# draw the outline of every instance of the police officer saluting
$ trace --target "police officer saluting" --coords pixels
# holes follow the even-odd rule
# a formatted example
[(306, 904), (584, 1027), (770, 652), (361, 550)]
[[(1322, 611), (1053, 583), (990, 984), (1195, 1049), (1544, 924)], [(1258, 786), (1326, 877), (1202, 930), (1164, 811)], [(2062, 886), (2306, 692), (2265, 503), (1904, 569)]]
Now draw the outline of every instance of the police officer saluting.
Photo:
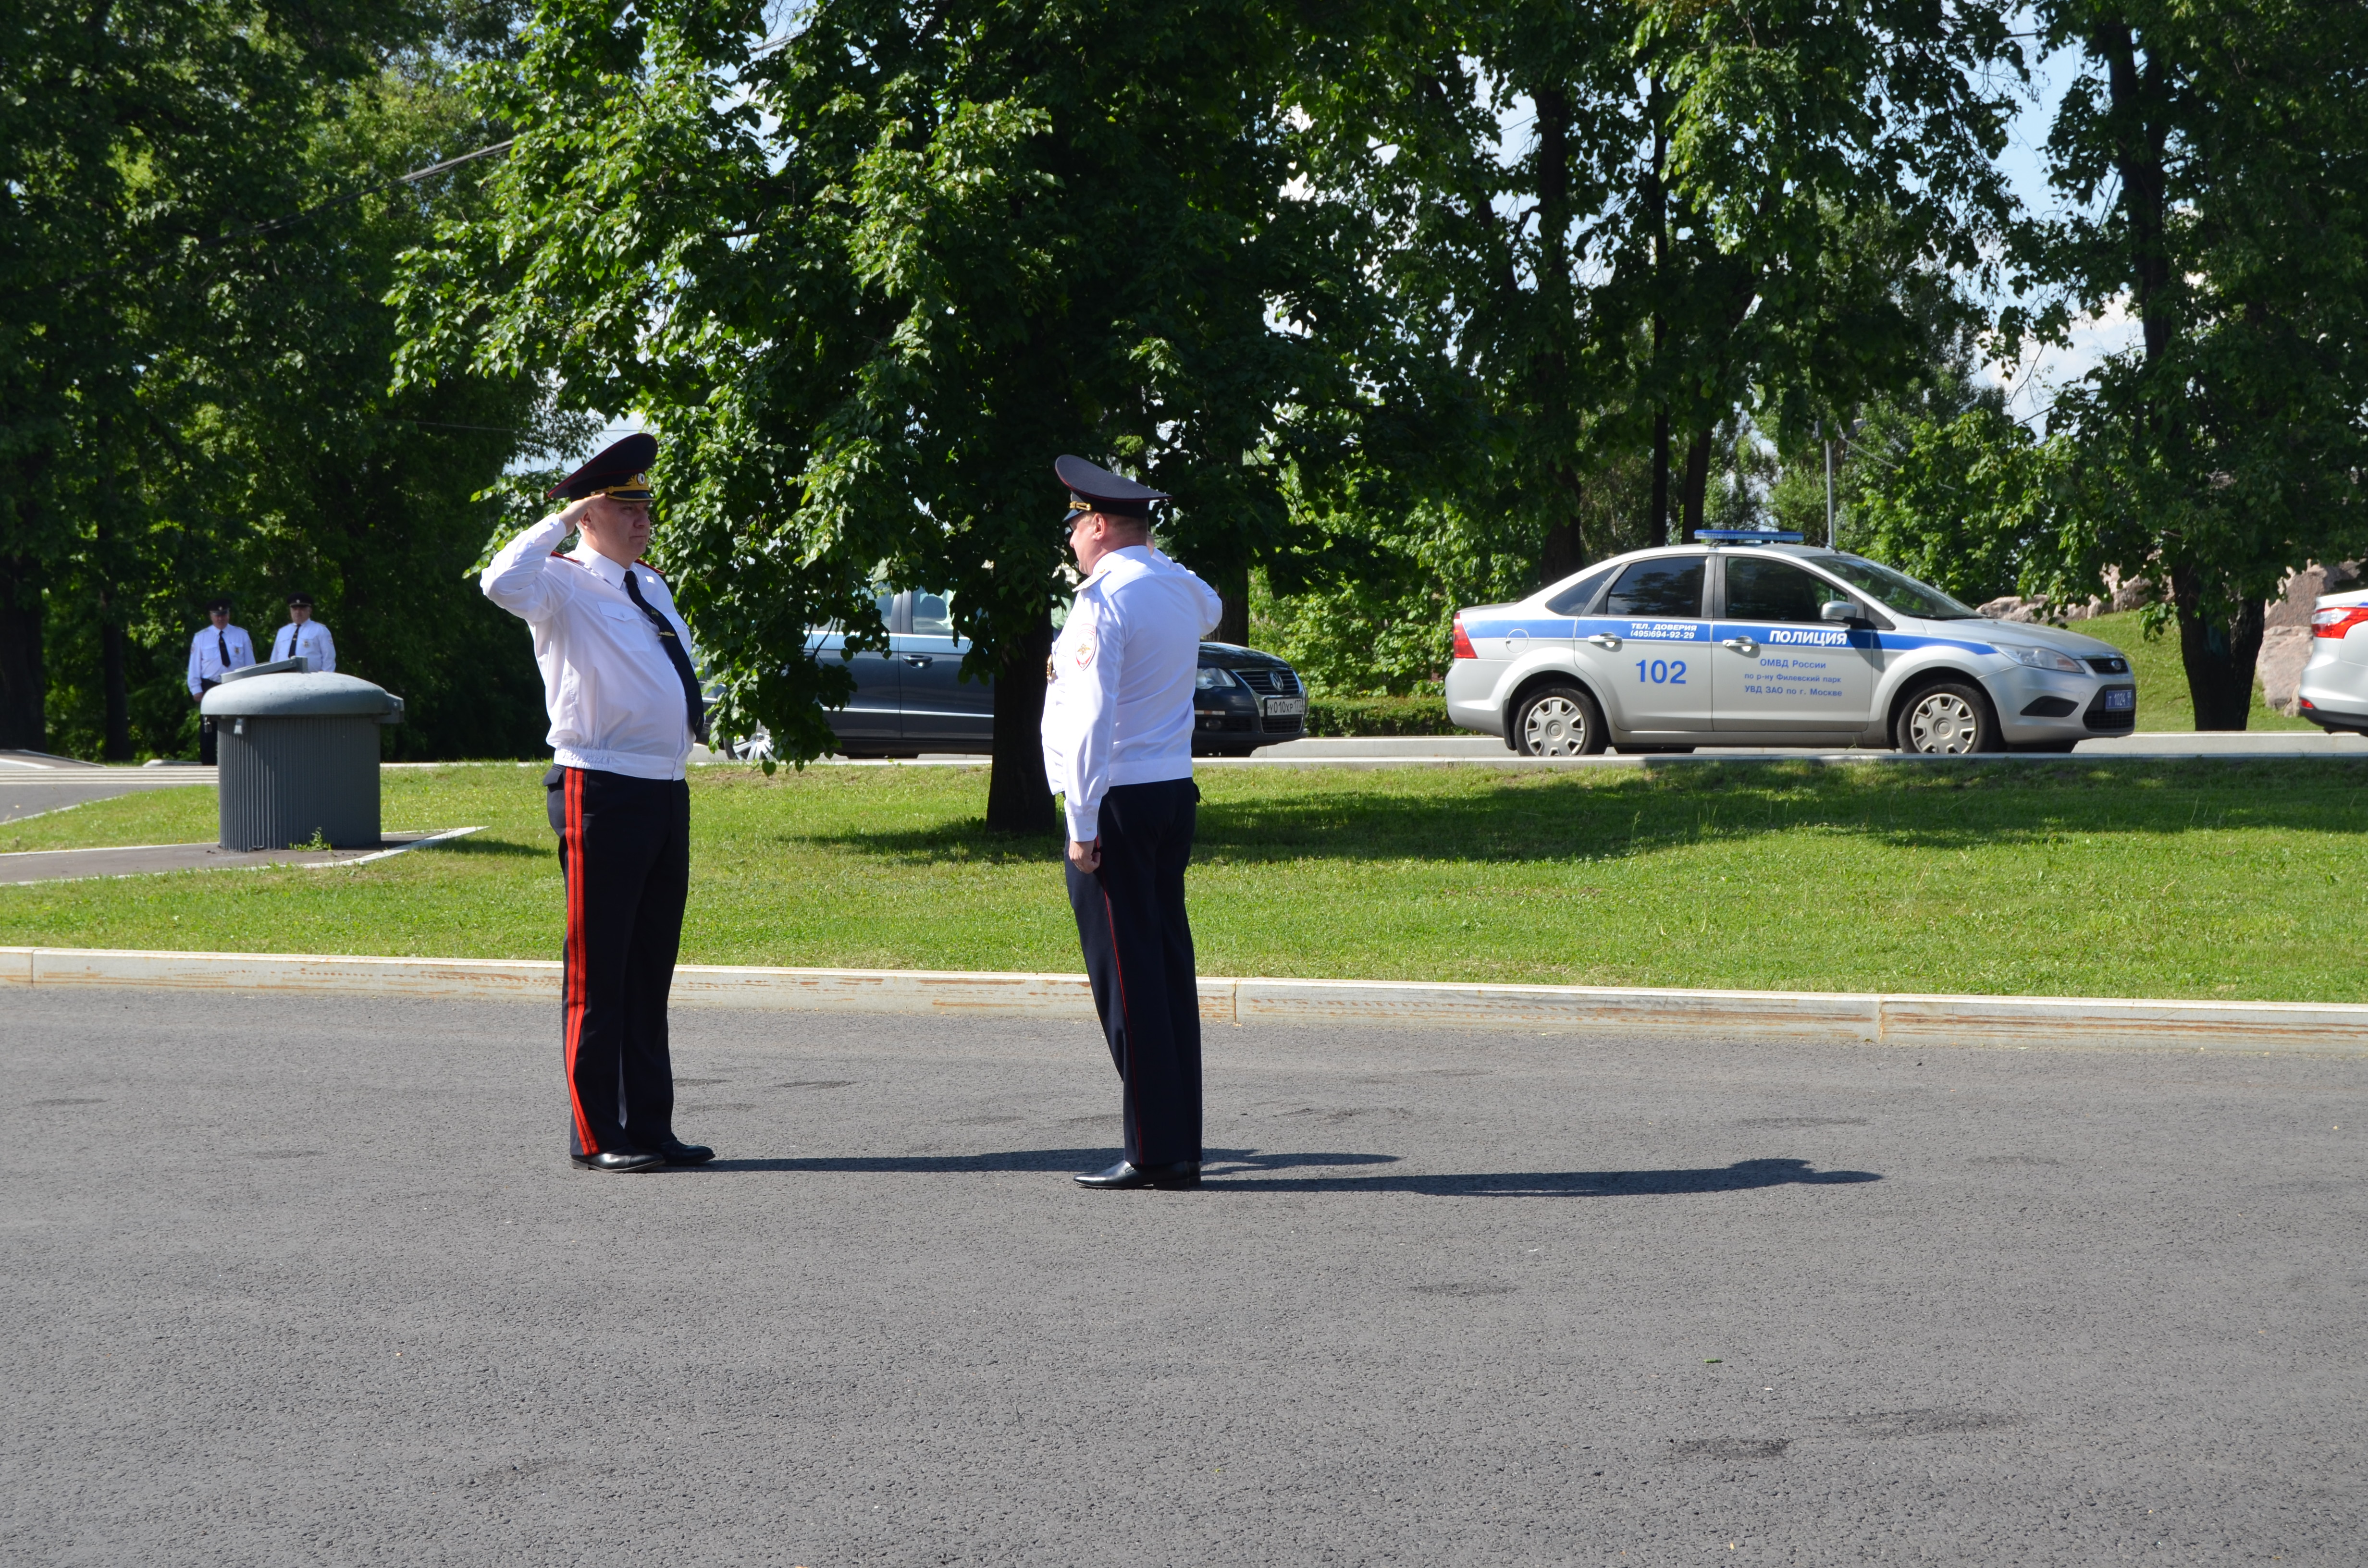
[[(480, 580), (487, 597), (528, 621), (544, 683), (555, 765), (545, 777), (549, 818), (559, 837), (566, 902), (563, 1023), (572, 1159), (584, 1168), (628, 1173), (712, 1160), (712, 1150), (682, 1142), (672, 1131), (673, 1095), (666, 1008), (686, 902), (689, 862), (686, 763), (693, 740), (706, 738), (705, 708), (694, 672), (689, 634), (663, 580), (639, 559), (652, 530), (646, 472), (657, 453), (655, 437), (637, 434), (611, 446), (549, 492), (569, 503), (506, 545)], [(570, 531), (581, 533), (578, 548), (564, 556), (556, 549)]]
[(1121, 1081), (1124, 1160), (1104, 1171), (1075, 1178), (1088, 1188), (1198, 1187), (1202, 1153), (1201, 1038), (1196, 969), (1183, 888), (1200, 794), (1192, 780), (1193, 693), (1200, 642), (1220, 621), (1222, 600), (1201, 579), (1151, 547), (1151, 505), (1170, 498), (1074, 456), (1062, 456), (1053, 466), (1070, 493), (1069, 545), (1087, 577), (1052, 653), (1042, 733), (1048, 778), (1064, 800), (1067, 844), (1066, 880), (1095, 1001)]

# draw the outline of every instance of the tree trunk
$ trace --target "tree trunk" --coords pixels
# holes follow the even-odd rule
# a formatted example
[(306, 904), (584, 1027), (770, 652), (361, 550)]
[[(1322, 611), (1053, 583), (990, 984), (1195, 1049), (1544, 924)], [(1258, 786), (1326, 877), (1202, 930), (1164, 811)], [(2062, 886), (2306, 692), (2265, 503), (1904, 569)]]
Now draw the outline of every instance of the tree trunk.
[(129, 720), (124, 631), (111, 618), (109, 608), (102, 597), (100, 627), (104, 727), (103, 759), (111, 762), (129, 762), (133, 756)]
[(1682, 537), (1689, 539), (1702, 526), (1708, 472), (1715, 432), (1705, 430), (1697, 434), (1689, 448), (1681, 494), (1684, 525)]
[(2168, 244), (2168, 187), (2165, 155), (2169, 130), (2163, 62), (2153, 53), (2143, 66), (2138, 59), (2141, 49), (2128, 22), (2116, 17), (2101, 23), (2090, 41), (2091, 51), (2107, 62), (2112, 117), (2119, 123), (2116, 170), (2122, 181), (2121, 205), (2127, 222), (2132, 283), (2147, 364), (2158, 363), (2168, 347), (2173, 329), (2171, 286), (2174, 280)]
[(1551, 525), (1546, 532), (1540, 555), (1540, 579), (1542, 584), (1551, 584), (1579, 572), (1587, 563), (1585, 542), (1580, 523), (1576, 518)]
[(2232, 620), (2210, 613), (2203, 582), (2196, 573), (2173, 574), (2173, 601), (2180, 630), (2182, 664), (2190, 687), (2198, 731), (2243, 731), (2248, 727), (2259, 656), (2264, 635), (2265, 604), (2255, 598), (2241, 599)]
[(45, 719), (46, 675), (43, 649), (44, 616), (36, 561), (28, 557), (0, 557), (0, 750), (45, 751), (47, 743)]
[[(1653, 434), (1652, 475), (1648, 544), (1656, 548), (1668, 543), (1669, 482), (1671, 460), (1671, 437), (1669, 415), (1664, 405), (1656, 411)], [(1661, 328), (1657, 316), (1655, 323), (1656, 341), (1657, 345)]]
[(1651, 366), (1655, 385), (1661, 388), (1662, 402), (1656, 406), (1653, 436), (1652, 479), (1648, 544), (1658, 548), (1668, 543), (1669, 483), (1671, 450), (1670, 420), (1662, 363), (1667, 335), (1667, 322), (1658, 303), (1666, 285), (1668, 258), (1668, 202), (1664, 171), (1668, 153), (1668, 138), (1662, 123), (1661, 82), (1656, 74), (1648, 86), (1648, 112), (1654, 124), (1651, 160), (1645, 184), (1645, 216), (1653, 225), (1652, 246), (1654, 308), (1651, 323)]
[(1249, 638), (1249, 569), (1247, 562), (1217, 569), (1204, 579), (1219, 593), (1222, 603), (1221, 619), (1212, 635), (1215, 641), (1247, 647)]
[(1053, 631), (1047, 616), (1036, 631), (1010, 646), (997, 673), (994, 693), (994, 737), (986, 824), (990, 831), (1033, 835), (1053, 834), (1059, 824), (1043, 765), (1041, 727)]

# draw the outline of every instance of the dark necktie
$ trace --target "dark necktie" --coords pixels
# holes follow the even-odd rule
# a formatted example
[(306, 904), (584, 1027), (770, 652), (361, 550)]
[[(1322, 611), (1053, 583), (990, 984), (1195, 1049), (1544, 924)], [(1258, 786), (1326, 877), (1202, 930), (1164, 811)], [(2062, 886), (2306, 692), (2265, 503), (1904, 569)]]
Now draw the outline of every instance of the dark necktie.
[(218, 629), (217, 641), (220, 667), (226, 674), (231, 667), (231, 659), (224, 634)]
[(683, 687), (690, 729), (696, 739), (704, 744), (709, 737), (704, 701), (692, 665), (671, 623), (649, 605), (643, 594), (636, 575), (630, 568), (623, 574), (624, 589), (635, 606), (650, 619)]

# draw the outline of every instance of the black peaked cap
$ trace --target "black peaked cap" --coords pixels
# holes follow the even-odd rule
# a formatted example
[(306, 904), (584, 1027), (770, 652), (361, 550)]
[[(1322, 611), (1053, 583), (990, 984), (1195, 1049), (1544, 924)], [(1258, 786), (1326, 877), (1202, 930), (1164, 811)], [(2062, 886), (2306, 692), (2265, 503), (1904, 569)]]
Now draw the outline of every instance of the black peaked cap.
[(1152, 502), (1171, 500), (1171, 495), (1153, 490), (1076, 456), (1064, 455), (1055, 459), (1055, 475), (1072, 494), (1070, 511), (1097, 510), (1121, 516), (1148, 517)]
[(630, 482), (654, 465), (658, 449), (655, 437), (644, 432), (632, 434), (611, 445), (551, 489), (546, 497), (571, 501)]

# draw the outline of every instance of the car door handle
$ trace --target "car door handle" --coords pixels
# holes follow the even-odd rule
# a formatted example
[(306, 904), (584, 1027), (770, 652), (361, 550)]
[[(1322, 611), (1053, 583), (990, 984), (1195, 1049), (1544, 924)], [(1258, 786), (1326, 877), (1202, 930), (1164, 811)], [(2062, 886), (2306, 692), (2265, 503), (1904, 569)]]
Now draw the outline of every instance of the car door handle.
[(1585, 640), (1598, 647), (1609, 650), (1617, 650), (1621, 645), (1621, 639), (1613, 635), (1598, 633), (1589, 636)]
[(1731, 638), (1721, 641), (1720, 646), (1747, 654), (1756, 654), (1759, 645), (1748, 638)]
[(933, 655), (908, 653), (902, 656), (908, 665), (926, 666), (933, 663)]

